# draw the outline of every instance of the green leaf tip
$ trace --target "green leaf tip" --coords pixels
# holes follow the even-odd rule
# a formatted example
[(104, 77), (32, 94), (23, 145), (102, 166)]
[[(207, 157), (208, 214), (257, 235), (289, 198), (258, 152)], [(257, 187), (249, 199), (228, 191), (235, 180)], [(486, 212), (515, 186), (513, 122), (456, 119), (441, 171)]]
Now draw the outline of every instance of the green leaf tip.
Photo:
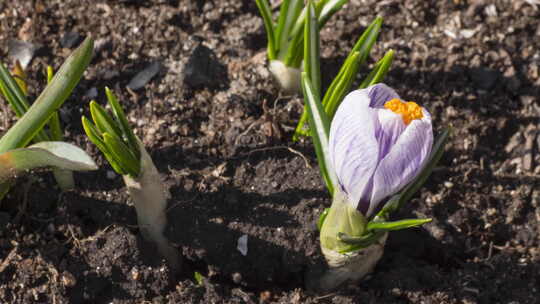
[(128, 175), (134, 178), (139, 176), (141, 168), (141, 154), (139, 142), (128, 123), (127, 119), (123, 110), (116, 97), (110, 89), (106, 86), (105, 91), (112, 114), (96, 102), (91, 100), (89, 107), (92, 121), (83, 115), (81, 119), (84, 129), (90, 141), (94, 143), (103, 154), (109, 163), (118, 174), (123, 175)]
[(21, 119), (11, 128), (4, 135), (0, 140), (0, 152), (4, 152), (12, 149), (26, 146), (32, 139), (43, 127), (49, 120), (53, 114), (66, 100), (82, 77), (85, 70), (91, 60), (93, 49), (93, 41), (91, 37), (87, 37), (75, 51), (66, 59), (64, 63), (55, 75), (48, 86), (43, 91)]

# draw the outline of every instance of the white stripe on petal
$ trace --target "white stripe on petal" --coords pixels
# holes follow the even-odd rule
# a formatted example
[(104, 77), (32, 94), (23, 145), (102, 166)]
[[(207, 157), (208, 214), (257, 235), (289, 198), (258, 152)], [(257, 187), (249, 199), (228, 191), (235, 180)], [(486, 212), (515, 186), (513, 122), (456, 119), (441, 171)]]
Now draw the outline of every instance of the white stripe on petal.
[(389, 152), (392, 146), (394, 146), (400, 136), (407, 126), (403, 121), (402, 115), (394, 113), (393, 111), (386, 109), (380, 109), (378, 112), (378, 117), (380, 125), (379, 129), (377, 132), (376, 137), (379, 143), (379, 159), (383, 159)]
[[(330, 145), (330, 158), (336, 171), (336, 174), (340, 183), (343, 187), (353, 207), (356, 208), (370, 181), (377, 166), (379, 150), (375, 132), (378, 127), (377, 110), (369, 107), (369, 98), (367, 94), (367, 90), (357, 90), (347, 95), (337, 111), (332, 122), (329, 139)], [(369, 195), (365, 198), (369, 201)]]

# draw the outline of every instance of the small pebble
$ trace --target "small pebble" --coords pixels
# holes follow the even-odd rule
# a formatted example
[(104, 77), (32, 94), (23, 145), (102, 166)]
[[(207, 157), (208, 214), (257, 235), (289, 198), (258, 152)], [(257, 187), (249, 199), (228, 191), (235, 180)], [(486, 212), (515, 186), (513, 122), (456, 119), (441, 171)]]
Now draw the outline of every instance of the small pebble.
[(132, 78), (127, 86), (129, 89), (133, 90), (137, 90), (143, 88), (153, 77), (157, 75), (162, 68), (162, 66), (160, 62), (153, 62), (138, 73)]
[(130, 273), (131, 274), (131, 278), (136, 281), (139, 279), (140, 273), (137, 268), (138, 267), (133, 267)]
[(232, 274), (232, 279), (234, 283), (239, 284), (242, 282), (242, 275), (238, 272), (236, 272)]
[(70, 272), (66, 271), (65, 270), (62, 274), (61, 281), (62, 279), (62, 284), (66, 287), (72, 287), (76, 285), (77, 281), (75, 277)]
[(60, 40), (60, 45), (64, 48), (72, 49), (73, 48), (77, 46), (83, 40), (83, 36), (76, 32), (67, 32)]
[(106, 174), (107, 178), (107, 179), (111, 179), (111, 180), (116, 178), (116, 173), (113, 171), (112, 170), (108, 170)]
[(9, 55), (14, 61), (18, 60), (24, 70), (29, 64), (33, 58), (35, 53), (41, 46), (37, 44), (35, 44), (28, 42), (16, 40), (10, 40), (8, 43)]
[(238, 238), (237, 247), (238, 251), (244, 256), (246, 256), (248, 252), (248, 236), (245, 234)]

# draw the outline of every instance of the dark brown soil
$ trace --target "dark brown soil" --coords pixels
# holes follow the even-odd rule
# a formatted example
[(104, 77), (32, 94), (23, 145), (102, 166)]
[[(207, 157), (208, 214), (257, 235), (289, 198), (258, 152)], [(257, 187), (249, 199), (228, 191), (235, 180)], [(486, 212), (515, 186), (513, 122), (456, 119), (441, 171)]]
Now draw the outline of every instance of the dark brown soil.
[[(450, 124), (454, 130), (442, 162), (424, 188), (396, 217), (432, 217), (433, 222), (421, 228), (392, 233), (375, 272), (364, 281), (330, 294), (313, 294), (304, 289), (304, 273), (321, 259), (315, 221), (331, 201), (320, 179), (311, 143), (293, 143), (290, 135), (302, 108), (300, 97), (280, 96), (266, 69), (265, 32), (254, 1), (118, 0), (17, 0), (0, 2), (0, 59), (9, 64), (8, 41), (17, 38), (42, 45), (28, 70), (34, 96), (44, 87), (44, 65), (58, 66), (72, 50), (61, 47), (60, 41), (69, 31), (96, 39), (95, 57), (80, 84), (61, 110), (68, 140), (85, 148), (101, 164), (97, 172), (76, 174), (78, 189), (61, 194), (49, 173), (21, 178), (0, 207), (0, 303), (509, 303), (539, 303), (540, 293), (540, 76), (540, 5), (534, 6), (532, 1), (425, 0), (395, 1), (353, 0), (322, 30), (322, 66), (327, 84), (363, 29), (378, 14), (386, 19), (369, 65), (391, 48), (397, 52), (395, 63), (385, 81), (406, 98), (421, 103), (431, 111), (437, 131)], [(87, 111), (92, 88), (100, 91), (96, 99), (104, 105), (104, 86), (112, 87), (119, 96), (138, 135), (150, 151), (171, 192), (167, 235), (185, 256), (183, 273), (175, 276), (139, 236), (134, 213), (120, 176), (114, 174), (95, 147), (84, 138), (79, 116)], [(126, 87), (134, 75), (155, 61), (163, 68), (144, 88), (129, 92)], [(15, 120), (4, 106), (0, 126), (4, 132)], [(248, 235), (248, 252), (245, 257), (236, 249), (239, 236)], [(201, 285), (193, 279), (195, 270), (206, 277)]]

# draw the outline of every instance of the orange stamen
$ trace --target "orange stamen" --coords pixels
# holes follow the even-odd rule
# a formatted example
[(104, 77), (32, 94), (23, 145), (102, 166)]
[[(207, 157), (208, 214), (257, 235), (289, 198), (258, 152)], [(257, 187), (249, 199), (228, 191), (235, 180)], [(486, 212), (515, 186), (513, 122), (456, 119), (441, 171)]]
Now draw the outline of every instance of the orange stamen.
[(400, 99), (394, 98), (394, 99), (387, 101), (384, 105), (385, 108), (390, 110), (395, 113), (401, 115), (404, 122), (407, 126), (412, 120), (421, 119), (423, 116), (422, 109), (419, 105), (412, 101), (406, 102), (401, 101)]

